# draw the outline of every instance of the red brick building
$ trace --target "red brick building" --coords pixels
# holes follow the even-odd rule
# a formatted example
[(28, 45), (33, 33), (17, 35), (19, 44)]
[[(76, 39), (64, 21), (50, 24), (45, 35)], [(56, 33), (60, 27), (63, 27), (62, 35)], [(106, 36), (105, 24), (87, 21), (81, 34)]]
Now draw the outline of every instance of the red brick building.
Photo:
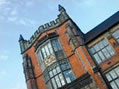
[(26, 80), (27, 88), (30, 89), (119, 89), (119, 12), (116, 13), (106, 20), (87, 33), (85, 35), (79, 28), (68, 15), (63, 7), (59, 5), (59, 10), (60, 14), (58, 15), (56, 20), (41, 26), (38, 29), (29, 40), (25, 40), (20, 34), (19, 44), (20, 42), (21, 53), (23, 57), (23, 64), (24, 72)]

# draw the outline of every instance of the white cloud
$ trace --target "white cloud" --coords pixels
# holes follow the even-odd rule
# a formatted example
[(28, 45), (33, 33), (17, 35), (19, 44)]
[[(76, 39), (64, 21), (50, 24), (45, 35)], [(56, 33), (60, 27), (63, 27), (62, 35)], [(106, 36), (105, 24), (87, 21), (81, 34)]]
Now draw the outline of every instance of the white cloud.
[(23, 19), (21, 19), (17, 22), (20, 24), (24, 25), (28, 25), (27, 22)]
[[(20, 14), (22, 13), (19, 12), (21, 12), (19, 8), (21, 8), (22, 5), (25, 9), (26, 6), (26, 9), (28, 5), (29, 7), (33, 5), (35, 2), (34, 0), (20, 0), (22, 1), (14, 0), (0, 0), (0, 14), (1, 12), (0, 16), (0, 20), (3, 20), (8, 22), (12, 22), (14, 24), (20, 25), (29, 26), (33, 25), (35, 22), (35, 21), (27, 17), (22, 17), (24, 16)], [(14, 5), (16, 6), (13, 6)]]
[(31, 26), (35, 24), (37, 22), (35, 21), (30, 19), (24, 18), (25, 19), (20, 19), (20, 22), (19, 23), (27, 26)]
[(2, 54), (0, 56), (0, 61), (6, 61), (8, 59), (8, 55)]
[(8, 21), (18, 25), (30, 26), (35, 24), (37, 22), (35, 21), (25, 17), (23, 18), (21, 18), (16, 15), (14, 16), (9, 16), (7, 19)]
[(0, 6), (10, 3), (6, 0), (0, 0)]
[(17, 13), (17, 8), (16, 8), (12, 10), (10, 14), (11, 15), (13, 16), (17, 15), (18, 11)]
[(26, 6), (30, 6), (34, 5), (34, 2), (32, 1), (28, 1), (24, 4), (26, 4)]
[(8, 17), (8, 21), (14, 22), (18, 19), (17, 18), (16, 16), (11, 16), (13, 17)]

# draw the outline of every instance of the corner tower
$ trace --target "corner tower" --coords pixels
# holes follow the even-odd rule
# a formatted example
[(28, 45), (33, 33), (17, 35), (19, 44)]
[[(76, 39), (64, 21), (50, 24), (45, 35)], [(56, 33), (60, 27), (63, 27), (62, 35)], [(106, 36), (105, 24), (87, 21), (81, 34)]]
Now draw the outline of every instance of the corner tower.
[[(92, 77), (90, 72), (92, 72), (93, 71), (88, 71), (88, 69), (92, 70), (91, 69), (90, 63), (88, 63), (86, 58), (83, 56), (85, 56), (83, 51), (85, 47), (84, 40), (84, 35), (83, 33), (73, 21), (69, 16), (64, 8), (60, 4), (59, 7), (59, 14), (55, 20), (40, 26), (39, 27), (37, 31), (33, 34), (29, 40), (24, 40), (24, 39), (21, 35), (19, 41), (20, 43), (21, 51), (23, 58), (27, 58), (23, 61), (24, 67), (25, 75), (30, 75), (30, 78), (28, 80), (26, 76), (26, 81), (28, 88), (29, 89), (75, 89), (84, 88), (88, 86), (91, 86), (91, 89), (97, 89), (96, 83)], [(25, 62), (25, 60), (30, 60), (29, 62)], [(32, 85), (34, 87), (28, 87)], [(81, 80), (83, 79), (84, 81)], [(29, 64), (30, 62), (30, 66)]]

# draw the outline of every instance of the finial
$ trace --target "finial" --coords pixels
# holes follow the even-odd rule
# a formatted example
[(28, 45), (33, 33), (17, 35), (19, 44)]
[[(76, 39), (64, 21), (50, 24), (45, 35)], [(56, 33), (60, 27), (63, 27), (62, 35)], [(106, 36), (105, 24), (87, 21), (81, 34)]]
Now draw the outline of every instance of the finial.
[(58, 4), (59, 10), (60, 12), (65, 11), (65, 8), (59, 4), (59, 6)]
[(22, 35), (20, 33), (19, 41), (23, 41), (24, 39)]

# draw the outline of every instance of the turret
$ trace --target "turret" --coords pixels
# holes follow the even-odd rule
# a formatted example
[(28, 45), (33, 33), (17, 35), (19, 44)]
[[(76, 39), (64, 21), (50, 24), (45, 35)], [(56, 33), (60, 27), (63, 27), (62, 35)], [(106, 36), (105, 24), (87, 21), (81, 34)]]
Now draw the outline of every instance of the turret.
[(24, 39), (22, 35), (20, 35), (19, 40), (20, 47), (21, 51), (21, 53), (25, 51), (27, 45), (26, 42), (28, 41), (24, 40)]
[(65, 12), (66, 12), (65, 8), (62, 6), (60, 5), (58, 6), (59, 8), (60, 13)]
[(60, 14), (58, 16), (61, 22), (66, 21), (69, 17), (67, 13), (66, 12), (65, 8), (63, 6), (59, 5), (59, 10)]

